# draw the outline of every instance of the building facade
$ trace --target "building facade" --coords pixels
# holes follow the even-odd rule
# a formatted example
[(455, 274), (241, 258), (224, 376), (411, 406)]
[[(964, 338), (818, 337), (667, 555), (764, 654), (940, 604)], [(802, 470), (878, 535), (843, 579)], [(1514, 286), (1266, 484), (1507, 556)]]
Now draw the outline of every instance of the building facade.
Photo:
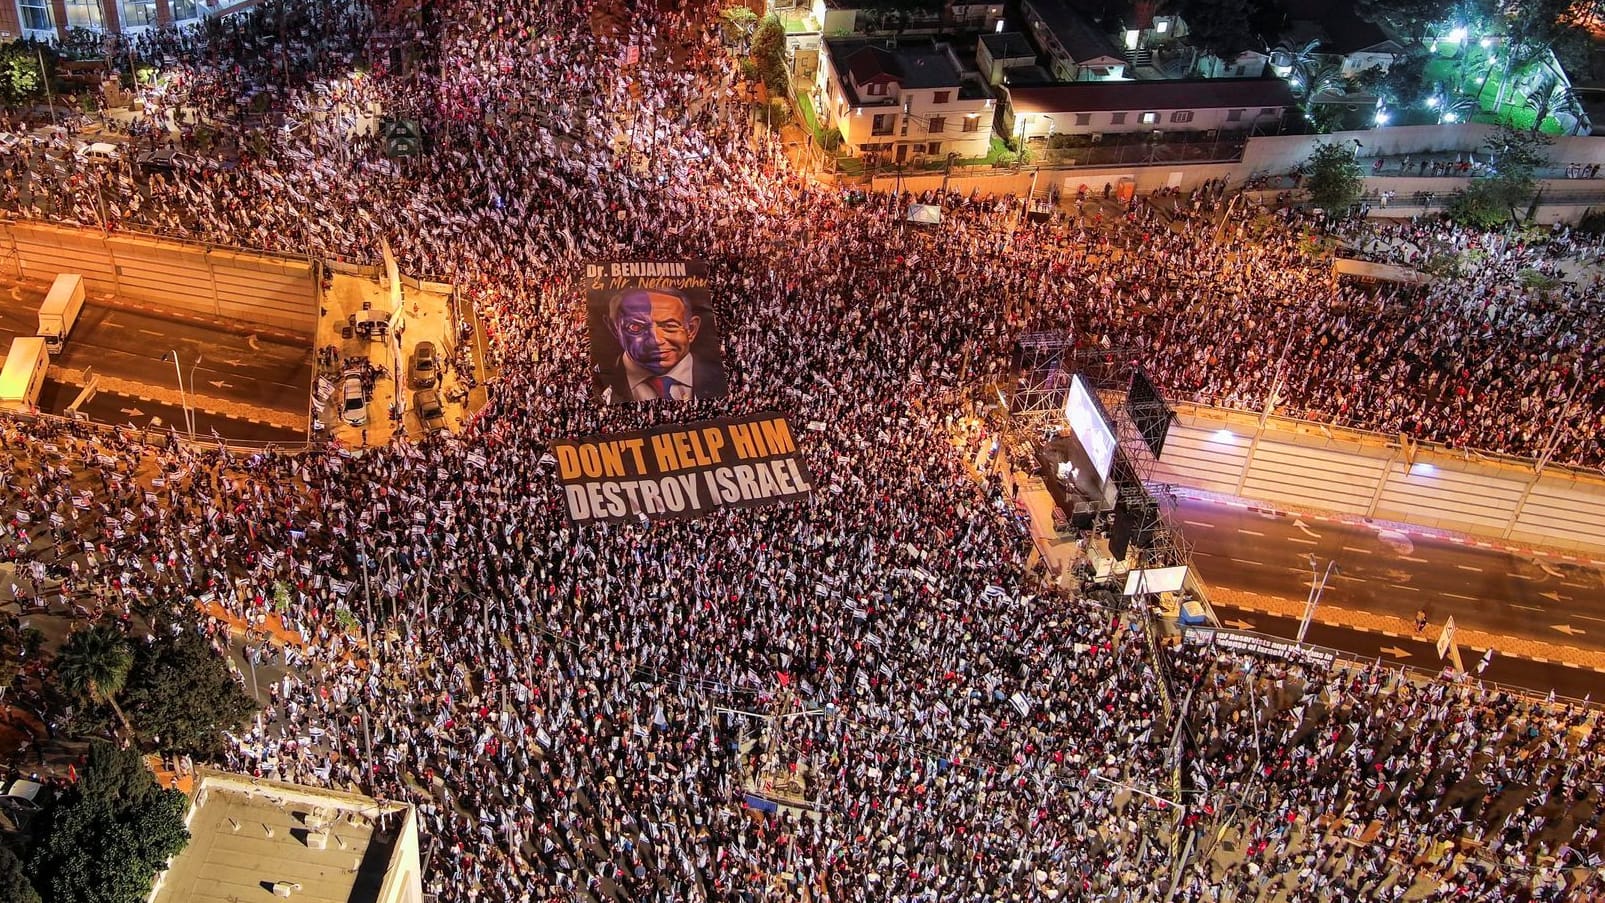
[(844, 150), (854, 156), (873, 155), (896, 164), (923, 158), (979, 157), (989, 150), (995, 108), (992, 95), (978, 73), (965, 71), (949, 45), (935, 42), (902, 41), (893, 46), (876, 40), (826, 38), (815, 90), (815, 104), (824, 126), (834, 125), (842, 134)]
[(232, 7), (250, 5), (218, 0), (0, 0), (0, 38), (28, 37), (35, 39), (65, 38), (69, 31), (80, 29), (105, 32), (136, 31), (147, 28), (171, 25), (180, 26), (194, 23)]
[(1027, 26), (1026, 30), (1048, 61), (1048, 68), (1055, 79), (1068, 82), (1083, 81), (1117, 80), (1125, 77), (1128, 61), (1120, 48), (1080, 11), (1062, 0), (1022, 0), (1021, 9)]
[(1286, 83), (1276, 78), (1254, 79), (1203, 79), (1121, 82), (1095, 82), (1007, 88), (1003, 122), (1010, 139), (1030, 141), (1057, 135), (1092, 135), (1178, 131), (1269, 134), (1277, 132), (1285, 112), (1296, 103)]

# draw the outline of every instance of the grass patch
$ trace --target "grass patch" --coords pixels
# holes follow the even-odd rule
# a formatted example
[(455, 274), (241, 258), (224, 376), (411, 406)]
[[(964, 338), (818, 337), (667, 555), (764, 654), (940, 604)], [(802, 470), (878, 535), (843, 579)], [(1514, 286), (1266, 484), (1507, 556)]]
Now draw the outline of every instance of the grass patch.
[(820, 140), (819, 126), (816, 113), (810, 97), (804, 92), (798, 92), (795, 96), (798, 108), (801, 114), (805, 126), (810, 133), (814, 135), (816, 141)]

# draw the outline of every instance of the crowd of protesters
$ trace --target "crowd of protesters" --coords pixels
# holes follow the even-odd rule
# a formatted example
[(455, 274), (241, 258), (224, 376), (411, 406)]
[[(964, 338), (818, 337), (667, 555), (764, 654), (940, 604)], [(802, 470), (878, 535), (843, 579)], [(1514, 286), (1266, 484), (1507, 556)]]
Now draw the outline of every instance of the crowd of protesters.
[[(419, 804), (428, 889), (439, 901), (828, 899), (849, 901), (1474, 899), (1554, 901), (1590, 892), (1583, 867), (1598, 860), (1597, 804), (1605, 757), (1583, 711), (1511, 699), (1468, 682), (1420, 685), (1378, 668), (1349, 673), (1162, 642), (1139, 612), (1117, 612), (1035, 580), (1008, 483), (969, 467), (996, 433), (947, 429), (975, 412), (964, 386), (1006, 373), (1010, 343), (1024, 330), (1072, 329), (1084, 344), (1139, 353), (1162, 384), (1229, 404), (1260, 407), (1271, 392), (1321, 417), (1471, 445), (1597, 462), (1596, 350), (1597, 316), (1552, 290), (1496, 284), (1498, 266), (1551, 268), (1530, 249), (1501, 249), (1451, 291), (1391, 295), (1337, 285), (1316, 246), (1326, 227), (1288, 214), (1266, 226), (1204, 227), (1204, 204), (1167, 218), (1148, 208), (1023, 224), (1009, 200), (951, 195), (940, 231), (904, 227), (886, 196), (853, 197), (810, 184), (755, 140), (707, 10), (609, 12), (579, 0), (520, 7), (461, 0), (422, 20), (323, 14), (280, 29), (275, 8), (200, 36), (154, 35), (132, 49), (180, 73), (148, 109), (181, 142), (186, 124), (224, 135), (241, 163), (146, 179), (132, 168), (12, 169), (6, 201), (36, 216), (364, 260), (387, 238), (408, 270), (451, 277), (488, 323), (501, 378), (462, 435), (291, 455), (142, 447), (125, 436), (45, 423), (8, 423), (7, 555), (21, 564), (9, 592), (25, 611), (76, 604), (121, 617), (213, 606), (283, 638), (292, 669), (267, 687), (264, 716), (232, 733), (227, 767), (264, 776), (346, 786)], [(764, 410), (786, 411), (797, 425), (816, 495), (795, 507), (724, 511), (696, 521), (572, 527), (545, 452), (553, 439)], [(586, 259), (709, 259), (731, 390), (727, 399), (608, 407), (597, 403), (575, 276)], [(431, 154), (392, 164), (355, 130), (372, 102), (420, 118), (437, 141)], [(256, 89), (303, 127), (261, 127), (226, 101)], [(429, 40), (407, 73), (347, 73), (355, 58), (388, 60), (422, 30)], [(1483, 369), (1502, 348), (1541, 358), (1497, 381)], [(1576, 425), (1548, 434), (1553, 392), (1576, 404)], [(300, 35), (276, 65), (255, 28)], [(296, 66), (338, 72), (322, 90)], [(1486, 281), (1485, 307), (1463, 294)]]

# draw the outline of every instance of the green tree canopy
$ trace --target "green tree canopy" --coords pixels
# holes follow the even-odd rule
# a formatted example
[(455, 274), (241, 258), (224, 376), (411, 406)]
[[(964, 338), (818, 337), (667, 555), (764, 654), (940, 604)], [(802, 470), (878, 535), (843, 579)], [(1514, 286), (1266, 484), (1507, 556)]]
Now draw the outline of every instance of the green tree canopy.
[(1251, 23), (1258, 4), (1251, 0), (1184, 0), (1182, 13), (1189, 30), (1187, 40), (1201, 51), (1223, 59), (1231, 59), (1244, 50), (1255, 48), (1261, 43), (1254, 34)]
[(753, 37), (751, 56), (760, 76), (767, 87), (771, 97), (785, 98), (790, 94), (789, 85), (790, 79), (785, 60), (785, 49), (786, 43), (784, 26), (777, 15), (771, 13), (760, 21)]
[(94, 742), (82, 777), (50, 815), (49, 826), (31, 861), (34, 883), (45, 903), (139, 903), (148, 896), (153, 877), (190, 839), (183, 820), (188, 801), (180, 791), (160, 788), (137, 751), (119, 749), (109, 743)]
[(151, 742), (164, 752), (209, 755), (221, 751), (221, 732), (247, 721), (258, 707), (226, 667), (225, 660), (194, 630), (185, 630), (176, 636), (163, 635), (153, 642), (138, 649), (123, 695), (123, 703), (142, 740)]
[(72, 695), (97, 703), (108, 703), (122, 691), (133, 662), (133, 652), (121, 631), (113, 624), (103, 623), (79, 629), (72, 633), (58, 653), (55, 665), (56, 676), (63, 690)]
[(1423, 45), (1426, 37), (1433, 29), (1434, 25), (1445, 20), (1446, 10), (1441, 0), (1356, 0), (1355, 9), (1360, 17), (1404, 37), (1412, 45)]
[(1507, 126), (1489, 136), (1484, 145), (1491, 157), (1488, 175), (1472, 180), (1466, 189), (1456, 194), (1448, 208), (1449, 215), (1458, 222), (1489, 228), (1520, 219), (1519, 209), (1528, 204), (1534, 196), (1536, 185), (1536, 170), (1548, 161), (1547, 147), (1554, 142), (1548, 136)]
[(1357, 201), (1363, 190), (1363, 172), (1355, 157), (1354, 149), (1343, 145), (1318, 142), (1304, 165), (1306, 176), (1304, 185), (1315, 205), (1334, 214), (1342, 214)]
[(8, 846), (0, 845), (0, 899), (12, 903), (41, 903), (39, 896), (24, 872), (23, 863)]

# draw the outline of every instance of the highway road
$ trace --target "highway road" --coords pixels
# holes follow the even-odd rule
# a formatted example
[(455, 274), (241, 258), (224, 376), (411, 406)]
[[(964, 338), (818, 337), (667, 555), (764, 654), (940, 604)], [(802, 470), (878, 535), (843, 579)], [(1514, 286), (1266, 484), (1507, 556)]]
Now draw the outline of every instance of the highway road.
[[(183, 408), (178, 405), (125, 396), (105, 391), (98, 392), (78, 409), (96, 423), (164, 429), (170, 426), (182, 434), (186, 431)], [(214, 431), (226, 440), (250, 442), (298, 443), (306, 441), (306, 430), (291, 430), (269, 424), (197, 410), (195, 427), (197, 438), (211, 439)], [(76, 398), (81, 391), (80, 387), (47, 380), (41, 392), (39, 404), (41, 410), (56, 413), (64, 411)]]
[[(82, 371), (92, 367), (94, 373), (139, 384), (149, 389), (138, 394), (178, 407), (178, 379), (169, 351), (177, 351), (186, 388), (200, 398), (194, 407), (218, 425), (219, 433), (229, 438), (248, 439), (246, 427), (223, 427), (248, 423), (237, 410), (227, 410), (228, 403), (248, 405), (293, 415), (304, 423), (312, 378), (312, 351), (309, 343), (288, 343), (209, 328), (203, 324), (90, 304), (86, 304), (62, 354), (51, 357), (51, 367)], [(9, 289), (11, 303), (0, 306), (0, 347), (8, 347), (13, 337), (37, 332), (36, 311), (44, 296), (43, 287), (13, 284)], [(41, 404), (41, 408), (58, 414), (77, 394), (60, 390), (53, 397), (66, 396), (57, 406)], [(104, 402), (90, 412), (93, 419), (116, 423), (126, 422), (127, 416), (101, 418)], [(124, 407), (147, 409), (156, 402), (141, 401)], [(290, 435), (293, 430), (277, 429), (278, 442)]]
[[(1395, 663), (1433, 670), (1443, 667), (1435, 650), (1436, 631), (1430, 630), (1422, 638), (1393, 636), (1312, 622), (1306, 638), (1307, 643), (1348, 652), (1362, 660), (1380, 658), (1386, 663)], [(1552, 689), (1559, 695), (1580, 699), (1587, 696), (1605, 699), (1605, 674), (1589, 669), (1499, 655), (1497, 648), (1495, 656), (1479, 679), (1511, 686), (1546, 691)], [(1242, 624), (1256, 632), (1289, 638), (1296, 636), (1299, 620), (1215, 605), (1217, 616), (1224, 623)], [(1462, 649), (1462, 662), (1469, 669), (1474, 669), (1482, 652)]]
[(1605, 567), (1586, 559), (1570, 561), (1402, 530), (1395, 525), (1333, 520), (1301, 520), (1289, 514), (1178, 494), (1174, 520), (1194, 549), (1196, 570), (1208, 585), (1297, 600), (1307, 599), (1312, 577), (1307, 556), (1314, 554), (1322, 571), (1334, 559), (1340, 566), (1321, 598), (1321, 605), (1412, 618), (1423, 609), (1434, 625), (1451, 616), (1464, 628), (1595, 649), (1605, 649)]

